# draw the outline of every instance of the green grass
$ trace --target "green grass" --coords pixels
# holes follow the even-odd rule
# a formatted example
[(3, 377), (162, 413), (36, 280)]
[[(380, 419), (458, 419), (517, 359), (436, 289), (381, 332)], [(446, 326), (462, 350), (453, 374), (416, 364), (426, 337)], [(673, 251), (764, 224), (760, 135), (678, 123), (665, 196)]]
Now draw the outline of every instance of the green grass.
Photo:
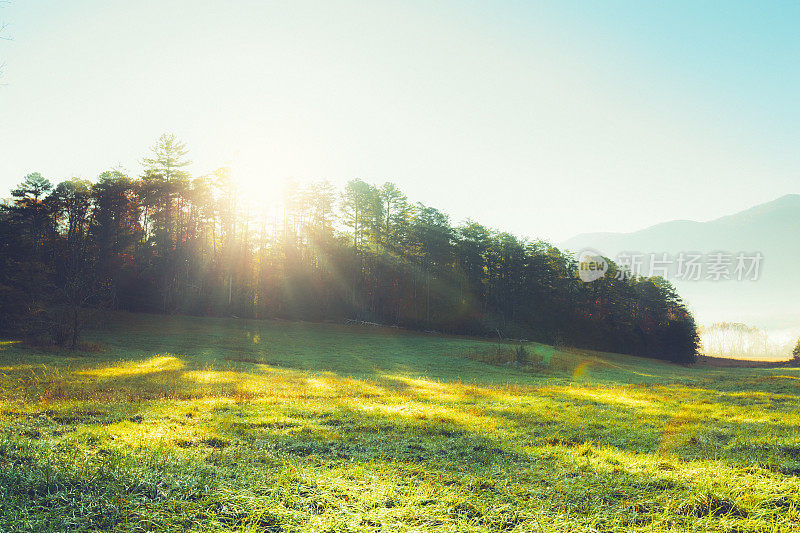
[(8, 342), (0, 344), (0, 531), (587, 531), (800, 531), (800, 370), (687, 368), (645, 359), (575, 350), (559, 350), (531, 343), (526, 349), (547, 364), (523, 367), (482, 363), (496, 348), (496, 342), (415, 334), (396, 330), (293, 323), (115, 314), (105, 330), (90, 334), (86, 351), (59, 352)]

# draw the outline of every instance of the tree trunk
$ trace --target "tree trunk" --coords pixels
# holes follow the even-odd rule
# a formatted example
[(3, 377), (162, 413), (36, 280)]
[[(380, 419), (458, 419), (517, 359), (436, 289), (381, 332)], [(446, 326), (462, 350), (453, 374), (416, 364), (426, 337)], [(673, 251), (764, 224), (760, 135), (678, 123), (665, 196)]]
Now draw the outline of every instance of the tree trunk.
[(73, 306), (73, 318), (72, 331), (71, 348), (75, 349), (77, 346), (79, 334), (79, 310), (78, 306)]

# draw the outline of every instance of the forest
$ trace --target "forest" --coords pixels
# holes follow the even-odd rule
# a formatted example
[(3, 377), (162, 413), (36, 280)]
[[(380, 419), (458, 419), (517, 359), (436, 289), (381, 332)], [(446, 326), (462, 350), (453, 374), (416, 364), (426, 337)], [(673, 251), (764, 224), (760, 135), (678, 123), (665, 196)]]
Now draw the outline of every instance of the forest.
[(282, 193), (281, 211), (268, 214), (253, 207), (260, 199), (242, 198), (230, 169), (223, 167), (205, 176), (190, 175), (187, 146), (173, 135), (164, 134), (142, 160), (142, 176), (130, 176), (118, 169), (104, 172), (94, 181), (74, 178), (55, 184), (39, 173), (29, 173), (0, 208), (0, 329), (3, 333), (63, 345), (77, 346), (82, 329), (105, 310), (265, 319), (272, 318), (318, 322), (365, 322), (431, 332), (529, 340), (658, 358), (681, 363), (694, 362), (699, 347), (696, 322), (670, 283), (664, 279), (620, 275), (612, 261), (607, 276), (588, 284), (578, 279), (576, 257), (544, 241), (521, 239), (470, 220), (456, 225), (439, 209), (410, 201), (393, 183), (374, 185), (355, 178), (339, 192), (326, 180), (303, 186), (290, 182)]

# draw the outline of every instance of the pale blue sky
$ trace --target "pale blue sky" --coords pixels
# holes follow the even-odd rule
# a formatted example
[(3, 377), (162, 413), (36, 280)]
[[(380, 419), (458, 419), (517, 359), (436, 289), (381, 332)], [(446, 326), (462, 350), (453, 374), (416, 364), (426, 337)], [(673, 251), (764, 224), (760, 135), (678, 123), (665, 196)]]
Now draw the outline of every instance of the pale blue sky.
[(72, 176), (91, 178), (120, 163), (133, 175), (141, 172), (137, 162), (162, 132), (173, 131), (191, 146), (195, 172), (202, 173), (233, 159), (244, 179), (264, 181), (250, 196), (268, 199), (286, 176), (302, 180), (326, 177), (338, 184), (356, 176), (373, 182), (394, 181), (413, 199), (441, 208), (457, 221), (467, 217), (522, 235), (559, 241), (583, 231), (626, 231), (674, 218), (709, 219), (800, 190), (800, 2), (399, 2), (89, 1), (13, 0), (0, 8), (11, 41), (0, 41), (0, 61), (5, 63), (0, 93), (0, 197), (30, 171), (39, 171), (55, 182)]

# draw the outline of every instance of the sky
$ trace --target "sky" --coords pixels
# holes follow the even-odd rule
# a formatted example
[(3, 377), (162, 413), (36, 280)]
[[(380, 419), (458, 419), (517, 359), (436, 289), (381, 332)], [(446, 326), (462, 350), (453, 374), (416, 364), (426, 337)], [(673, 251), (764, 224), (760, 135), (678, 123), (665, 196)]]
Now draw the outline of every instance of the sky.
[(709, 220), (800, 190), (800, 51), (798, 2), (736, 2), (406, 1), (187, 1), (13, 0), (0, 4), (0, 22), (5, 22), (0, 52), (0, 198), (29, 172), (37, 171), (55, 182), (75, 176), (92, 180), (103, 170), (120, 166), (134, 176), (142, 173), (139, 162), (162, 132), (173, 132), (189, 145), (193, 173), (202, 174), (229, 163), (253, 201), (268, 203), (279, 197), (284, 180), (328, 179), (339, 186), (352, 178), (395, 183), (412, 199), (446, 211), (455, 223), (467, 218), (522, 236), (559, 242), (581, 232), (632, 231), (671, 219)]

